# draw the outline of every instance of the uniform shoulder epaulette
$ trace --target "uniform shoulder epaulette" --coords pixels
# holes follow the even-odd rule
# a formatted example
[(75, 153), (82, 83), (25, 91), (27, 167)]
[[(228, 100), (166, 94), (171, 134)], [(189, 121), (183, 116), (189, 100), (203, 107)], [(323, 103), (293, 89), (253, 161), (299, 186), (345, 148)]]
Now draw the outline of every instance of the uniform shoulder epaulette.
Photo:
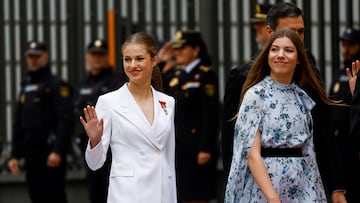
[(204, 71), (202, 72), (207, 72), (211, 70), (211, 68), (210, 67), (201, 65), (200, 68), (200, 70)]

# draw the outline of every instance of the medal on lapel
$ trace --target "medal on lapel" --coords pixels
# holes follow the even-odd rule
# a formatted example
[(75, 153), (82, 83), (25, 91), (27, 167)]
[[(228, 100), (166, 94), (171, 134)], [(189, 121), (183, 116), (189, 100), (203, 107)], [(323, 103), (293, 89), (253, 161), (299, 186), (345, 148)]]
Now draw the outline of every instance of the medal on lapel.
[(166, 115), (168, 115), (168, 113), (166, 107), (166, 102), (164, 101), (159, 101), (160, 104), (162, 109), (163, 109)]

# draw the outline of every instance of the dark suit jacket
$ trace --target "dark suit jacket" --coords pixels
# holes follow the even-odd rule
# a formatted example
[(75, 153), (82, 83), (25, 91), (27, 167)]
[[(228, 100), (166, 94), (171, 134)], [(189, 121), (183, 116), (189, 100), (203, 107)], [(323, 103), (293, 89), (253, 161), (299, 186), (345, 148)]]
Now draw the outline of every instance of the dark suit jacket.
[(358, 74), (355, 88), (354, 93), (352, 100), (351, 111), (351, 121), (350, 134), (354, 136), (359, 136), (360, 132), (360, 74)]
[[(335, 140), (330, 128), (328, 127), (329, 123), (329, 115), (330, 107), (322, 101), (320, 97), (310, 85), (305, 85), (303, 88), (316, 103), (316, 105), (312, 111), (312, 115), (314, 124), (313, 129), (314, 141), (314, 145), (317, 157), (317, 161), (323, 181), (323, 183), (329, 195), (331, 191), (338, 190), (345, 190), (345, 179), (341, 161)], [(227, 179), (232, 159), (233, 139), (235, 120), (229, 121), (229, 118), (233, 118), (238, 111), (240, 94), (242, 87), (251, 64), (240, 65), (231, 71), (226, 86), (224, 98), (224, 110), (222, 130), (222, 154), (225, 176), (225, 182)], [(310, 53), (309, 59), (315, 64), (314, 59)], [(318, 71), (313, 64), (314, 70), (319, 77)], [(360, 111), (358, 115), (360, 122)], [(359, 97), (359, 103), (360, 101), (360, 95)], [(360, 80), (358, 84), (360, 85)]]
[(246, 64), (243, 64), (238, 66), (230, 71), (228, 80), (226, 84), (224, 99), (223, 116), (221, 140), (222, 154), (222, 158), (224, 170), (226, 177), (227, 181), (227, 176), (229, 172), (231, 164), (233, 151), (233, 138), (235, 122), (235, 116), (238, 112), (239, 108), (239, 103), (242, 87), (246, 79), (246, 77), (251, 66), (251, 62)]

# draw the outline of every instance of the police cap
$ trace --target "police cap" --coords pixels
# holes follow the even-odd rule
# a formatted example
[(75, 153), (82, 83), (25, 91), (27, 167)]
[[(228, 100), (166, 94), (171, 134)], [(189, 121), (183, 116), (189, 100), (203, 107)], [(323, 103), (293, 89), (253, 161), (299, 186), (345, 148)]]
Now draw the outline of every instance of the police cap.
[(97, 39), (93, 41), (88, 44), (87, 48), (87, 52), (92, 52), (103, 53), (107, 53), (108, 49), (108, 45), (106, 41), (101, 39)]
[(341, 37), (340, 36), (339, 40), (343, 40), (348, 41), (354, 43), (360, 43), (360, 30), (353, 28), (347, 28), (343, 33)]
[(255, 23), (266, 23), (267, 19), (267, 14), (271, 7), (271, 5), (267, 4), (256, 4), (255, 10), (255, 14), (253, 18), (250, 19), (250, 22)]
[(175, 39), (173, 43), (173, 48), (181, 48), (185, 46), (185, 45), (198, 46), (203, 47), (204, 43), (204, 41), (202, 40), (200, 32), (194, 31), (178, 31), (175, 36)]
[(47, 50), (46, 46), (43, 42), (35, 41), (34, 40), (29, 42), (28, 41), (26, 48), (25, 54), (26, 56), (31, 55), (35, 55), (39, 56), (43, 53), (48, 51)]

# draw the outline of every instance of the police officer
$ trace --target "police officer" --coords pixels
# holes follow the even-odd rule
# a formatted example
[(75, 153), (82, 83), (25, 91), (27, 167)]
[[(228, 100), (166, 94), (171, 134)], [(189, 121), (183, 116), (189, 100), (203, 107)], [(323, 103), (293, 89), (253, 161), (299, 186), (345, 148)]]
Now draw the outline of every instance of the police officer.
[(271, 5), (267, 4), (256, 4), (255, 9), (255, 15), (250, 20), (250, 21), (252, 24), (256, 34), (256, 41), (258, 45), (258, 49), (261, 50), (266, 43), (269, 37), (266, 30), (266, 25), (267, 13), (271, 7)]
[[(347, 187), (347, 191), (346, 195), (348, 202), (360, 202), (360, 192), (358, 185), (360, 181), (360, 177), (359, 149), (359, 138), (355, 136), (350, 136), (350, 106), (337, 106), (332, 108), (332, 122), (331, 126), (339, 147), (344, 168)], [(351, 63), (356, 60), (360, 60), (360, 30), (353, 28), (347, 28), (340, 37), (341, 45), (341, 52), (343, 59), (343, 66), (335, 74), (330, 88), (329, 97), (336, 100), (341, 100), (344, 104), (349, 105), (351, 104), (352, 97), (349, 86), (348, 79), (346, 72), (346, 68), (351, 68)]]
[[(119, 88), (127, 80), (125, 75), (115, 71), (113, 67), (109, 63), (108, 45), (106, 41), (101, 39), (96, 39), (88, 44), (86, 56), (86, 76), (84, 80), (80, 82), (75, 93), (75, 106), (77, 117), (83, 116), (83, 109), (88, 105), (95, 106), (98, 98), (101, 95)], [(111, 161), (111, 153), (109, 149), (107, 156), (107, 159), (103, 167), (95, 171), (90, 170), (87, 166), (87, 173), (88, 187), (91, 203), (105, 203), (107, 199), (107, 193), (110, 169)], [(80, 122), (77, 122), (76, 130), (78, 138), (78, 142), (82, 152), (84, 153), (88, 142), (88, 138), (84, 129), (80, 126)]]
[(352, 96), (351, 95), (345, 69), (347, 68), (351, 68), (351, 63), (356, 60), (360, 60), (360, 30), (353, 28), (347, 28), (343, 33), (341, 37), (339, 38), (341, 42), (341, 52), (343, 59), (343, 65), (334, 75), (329, 94), (333, 99), (342, 100), (345, 104), (350, 104)]
[(28, 42), (25, 54), (28, 70), (26, 77), (21, 83), (21, 87), (19, 99), (17, 103), (13, 128), (11, 157), (8, 163), (8, 167), (13, 175), (20, 176), (19, 161), (20, 158), (25, 158), (26, 179), (30, 195), (31, 201), (35, 203), (47, 203), (51, 202), (62, 203), (67, 202), (65, 190), (66, 155), (70, 147), (70, 138), (73, 131), (73, 119), (72, 90), (70, 86), (58, 77), (52, 74), (49, 66), (47, 49), (44, 43), (35, 41)]
[(178, 193), (179, 202), (207, 202), (211, 199), (216, 198), (216, 166), (218, 154), (218, 148), (217, 144), (218, 134), (218, 109), (219, 111), (217, 78), (213, 70), (209, 67), (211, 64), (210, 58), (207, 52), (207, 48), (201, 37), (200, 33), (195, 31), (180, 31), (176, 33), (176, 38), (172, 45), (177, 66), (171, 70), (172, 75), (170, 80), (164, 84), (164, 91), (175, 97), (176, 103), (175, 124), (176, 146), (176, 166)]

